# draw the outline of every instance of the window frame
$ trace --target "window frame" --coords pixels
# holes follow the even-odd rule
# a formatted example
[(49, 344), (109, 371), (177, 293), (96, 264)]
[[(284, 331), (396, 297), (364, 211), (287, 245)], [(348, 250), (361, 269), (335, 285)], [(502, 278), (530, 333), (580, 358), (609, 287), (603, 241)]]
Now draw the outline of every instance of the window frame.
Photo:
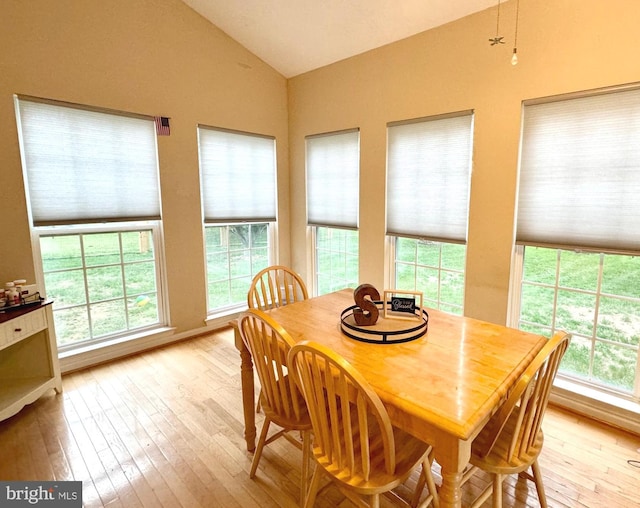
[[(512, 327), (520, 330), (522, 306), (522, 293), (524, 278), (524, 258), (526, 246), (539, 247), (554, 251), (562, 250), (571, 251), (575, 249), (546, 246), (539, 246), (535, 244), (517, 244), (514, 250), (512, 265), (512, 275), (510, 285), (510, 294), (507, 323)], [(573, 386), (596, 391), (636, 403), (640, 403), (640, 346), (638, 346), (634, 383), (631, 393), (604, 383), (582, 378), (559, 370), (557, 376), (558, 380), (563, 380)], [(597, 313), (591, 338), (579, 333), (579, 336), (591, 341), (592, 347), (589, 363), (589, 371), (593, 372), (594, 360), (593, 352), (597, 343), (605, 344), (611, 342), (597, 337)], [(593, 294), (596, 300), (594, 310), (596, 314), (599, 307), (599, 300), (601, 296), (609, 296), (598, 287), (595, 291), (587, 291), (566, 289), (575, 292)], [(603, 255), (616, 255), (621, 253), (607, 252), (596, 249), (581, 249), (580, 252)], [(557, 301), (557, 293), (564, 289), (558, 283), (558, 275), (556, 274), (554, 289), (554, 297)], [(554, 300), (552, 323), (555, 323), (555, 316), (557, 312), (557, 304)], [(561, 262), (556, 259), (556, 270), (558, 270)], [(601, 260), (598, 269), (601, 274), (603, 269)], [(554, 333), (556, 327), (552, 326), (550, 333)], [(616, 346), (628, 349), (621, 345)], [(549, 327), (538, 325), (542, 328)]]
[[(636, 357), (635, 374), (632, 392), (606, 384), (591, 376), (594, 366), (594, 352), (597, 344), (606, 344), (612, 341), (598, 339), (598, 316), (601, 296), (625, 299), (624, 295), (611, 295), (603, 293), (599, 284), (595, 291), (583, 292), (594, 297), (594, 325), (591, 339), (583, 334), (575, 334), (592, 342), (589, 363), (589, 371), (591, 379), (584, 379), (559, 370), (556, 384), (562, 388), (560, 396), (564, 404), (599, 414), (606, 420), (619, 421), (620, 416), (630, 405), (635, 406), (634, 412), (640, 410), (640, 346)], [(508, 325), (518, 329), (522, 313), (525, 254), (526, 247), (538, 247), (556, 251), (572, 251), (599, 254), (598, 277), (602, 276), (603, 270), (602, 261), (604, 256), (612, 255), (639, 256), (640, 252), (625, 245), (620, 246), (605, 236), (595, 240), (565, 242), (554, 240), (522, 237), (518, 232), (518, 217), (517, 212), (514, 218), (514, 246), (512, 255), (507, 318)], [(518, 195), (516, 213), (520, 205), (520, 193), (523, 152), (522, 145), (525, 141), (525, 107), (561, 103), (576, 99), (588, 99), (623, 92), (639, 92), (640, 83), (631, 83), (624, 85), (607, 87), (527, 100), (522, 103), (522, 127), (518, 166)], [(558, 311), (558, 291), (572, 291), (571, 287), (566, 289), (558, 284), (558, 274), (556, 273), (553, 308), (554, 317)], [(588, 402), (584, 403), (576, 403), (571, 395), (564, 395), (563, 392), (583, 395)], [(610, 408), (603, 410), (599, 404), (617, 408), (616, 414), (609, 415)], [(560, 270), (561, 260), (556, 259), (555, 271)], [(594, 109), (587, 112), (603, 111)], [(577, 114), (582, 110), (576, 108)]]
[[(226, 223), (203, 223), (203, 227), (202, 231), (203, 237), (203, 247), (205, 275), (205, 286), (207, 313), (208, 318), (213, 318), (227, 315), (246, 310), (247, 308), (247, 302), (246, 298), (239, 303), (226, 305), (226, 306), (211, 308), (209, 294), (209, 275), (206, 244), (206, 229), (212, 227), (225, 227), (242, 225), (267, 224), (267, 243), (268, 241), (267, 254), (268, 258), (267, 265), (277, 264), (277, 251), (276, 247), (277, 235), (277, 222), (269, 222), (257, 221), (255, 222), (246, 222), (240, 223), (236, 222)], [(255, 271), (252, 270), (251, 279), (258, 273), (259, 269)]]
[[(158, 306), (158, 322), (151, 325), (128, 329), (119, 333), (110, 334), (95, 338), (90, 338), (73, 344), (58, 345), (58, 352), (64, 353), (88, 347), (96, 346), (116, 340), (130, 340), (137, 336), (158, 330), (165, 329), (168, 325), (168, 298), (165, 265), (163, 230), (161, 221), (136, 221), (132, 222), (118, 222), (98, 224), (92, 223), (86, 224), (31, 227), (31, 240), (36, 281), (42, 297), (47, 298), (44, 276), (44, 270), (40, 245), (40, 236), (71, 236), (81, 234), (108, 233), (117, 232), (132, 232), (151, 229), (154, 247), (156, 290)], [(86, 265), (81, 268), (86, 277)], [(54, 301), (54, 318), (56, 310)], [(91, 303), (86, 301), (87, 306)]]
[[(359, 264), (360, 254), (360, 248), (359, 244), (360, 238), (360, 233), (358, 229), (344, 228), (340, 228), (328, 226), (314, 225), (309, 226), (311, 232), (310, 236), (312, 257), (312, 268), (313, 278), (311, 287), (313, 296), (320, 296), (319, 290), (318, 273), (319, 275), (318, 260), (318, 229), (323, 228), (331, 230), (344, 230), (356, 233), (358, 237), (358, 249), (357, 258)], [(346, 285), (342, 287), (348, 287), (354, 286), (354, 288), (358, 285), (359, 275), (359, 265), (358, 267), (358, 280), (351, 284), (351, 286), (348, 280), (345, 281)], [(345, 251), (340, 251), (340, 253), (349, 254)]]
[[(448, 312), (446, 309), (442, 309), (442, 305), (459, 308), (460, 313), (456, 315), (464, 316), (464, 297), (465, 291), (466, 269), (467, 245), (455, 242), (446, 242), (437, 240), (423, 239), (438, 244), (440, 248), (439, 257), (439, 267), (428, 265), (420, 265), (416, 262), (414, 263), (402, 262), (405, 264), (413, 264), (415, 267), (422, 266), (438, 271), (438, 297), (436, 302), (433, 299), (423, 295), (425, 306)], [(462, 305), (449, 302), (443, 302), (441, 298), (442, 276), (442, 272), (460, 274), (463, 280), (462, 289)], [(389, 280), (392, 287), (399, 290), (408, 290), (423, 291), (417, 287), (410, 288), (400, 287), (396, 287), (397, 277), (397, 244), (398, 238), (405, 238), (420, 241), (421, 239), (410, 237), (391, 235), (387, 235), (389, 276)], [(464, 266), (461, 271), (448, 268), (442, 266), (442, 250), (443, 246), (448, 244), (453, 245), (462, 245), (465, 250), (464, 254), (465, 258)], [(435, 306), (429, 304), (436, 303)]]

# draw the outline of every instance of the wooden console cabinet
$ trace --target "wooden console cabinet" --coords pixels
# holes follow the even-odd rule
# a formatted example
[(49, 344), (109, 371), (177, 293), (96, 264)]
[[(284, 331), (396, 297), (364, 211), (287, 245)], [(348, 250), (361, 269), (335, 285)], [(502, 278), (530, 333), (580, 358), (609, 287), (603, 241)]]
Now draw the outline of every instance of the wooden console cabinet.
[(62, 393), (62, 384), (58, 358), (56, 338), (54, 326), (51, 301), (17, 308), (2, 309), (0, 313), (0, 422), (14, 415), (26, 405), (32, 403), (49, 390), (53, 389), (58, 393)]

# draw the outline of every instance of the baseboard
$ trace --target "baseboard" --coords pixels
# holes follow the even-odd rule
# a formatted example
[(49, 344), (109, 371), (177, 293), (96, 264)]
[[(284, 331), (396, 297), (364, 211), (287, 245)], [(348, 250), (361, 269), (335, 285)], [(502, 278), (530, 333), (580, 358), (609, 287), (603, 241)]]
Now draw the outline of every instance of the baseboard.
[(207, 319), (203, 327), (180, 333), (175, 333), (175, 328), (165, 327), (126, 337), (91, 345), (60, 353), (59, 357), (60, 369), (63, 374), (111, 361), (147, 350), (159, 347), (214, 331), (229, 325), (230, 320), (236, 317), (237, 313)]
[(595, 390), (563, 380), (556, 380), (550, 399), (551, 403), (591, 418), (635, 434), (640, 436), (640, 404), (609, 394), (604, 394)]

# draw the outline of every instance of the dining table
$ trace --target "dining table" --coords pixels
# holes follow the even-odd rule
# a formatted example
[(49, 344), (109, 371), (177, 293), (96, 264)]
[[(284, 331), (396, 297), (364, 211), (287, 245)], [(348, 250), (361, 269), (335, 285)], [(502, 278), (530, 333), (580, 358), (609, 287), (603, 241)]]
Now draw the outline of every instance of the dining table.
[[(472, 442), (489, 420), (529, 364), (547, 341), (545, 337), (508, 327), (429, 308), (424, 309), (427, 317), (416, 317), (427, 322), (427, 332), (414, 339), (401, 342), (367, 342), (349, 337), (343, 324), (343, 312), (354, 306), (354, 289), (343, 290), (307, 299), (267, 311), (270, 316), (284, 328), (295, 342), (306, 340), (324, 344), (342, 356), (360, 372), (379, 396), (387, 410), (392, 424), (433, 446), (435, 458), (441, 468), (440, 506), (444, 508), (462, 507), (461, 484), (463, 473), (470, 460)], [(255, 450), (255, 399), (253, 370), (251, 356), (239, 333), (236, 325), (235, 344), (240, 353), (242, 392), (247, 449)]]

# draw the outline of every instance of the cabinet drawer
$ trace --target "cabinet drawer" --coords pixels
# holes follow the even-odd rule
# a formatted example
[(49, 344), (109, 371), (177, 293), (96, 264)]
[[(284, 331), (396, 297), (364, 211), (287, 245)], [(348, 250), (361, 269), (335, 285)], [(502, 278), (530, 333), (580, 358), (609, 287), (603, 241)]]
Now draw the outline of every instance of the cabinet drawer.
[(0, 324), (0, 349), (5, 347), (33, 334), (47, 327), (47, 320), (44, 308), (22, 315), (4, 323)]

